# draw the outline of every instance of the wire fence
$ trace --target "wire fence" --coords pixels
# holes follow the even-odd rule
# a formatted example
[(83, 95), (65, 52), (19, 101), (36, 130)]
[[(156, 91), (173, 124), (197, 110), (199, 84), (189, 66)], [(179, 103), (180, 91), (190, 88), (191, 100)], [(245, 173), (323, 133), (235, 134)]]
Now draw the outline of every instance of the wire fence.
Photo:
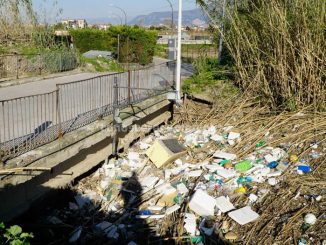
[(77, 68), (78, 64), (78, 57), (76, 53), (72, 51), (66, 52), (58, 52), (53, 51), (40, 54), (20, 55), (21, 54), (4, 55), (0, 55), (0, 79), (15, 78), (26, 77), (30, 76), (41, 75), (45, 73), (51, 73), (67, 71)]
[[(4, 159), (11, 159), (45, 144), (52, 142), (67, 133), (96, 121), (112, 113), (115, 105), (117, 105), (121, 108), (140, 101), (149, 97), (168, 90), (173, 86), (175, 65), (175, 62), (169, 62), (139, 70), (131, 70), (127, 72), (99, 76), (89, 79), (79, 81), (56, 85), (57, 89), (53, 92), (8, 100), (0, 101), (0, 163)], [(117, 81), (118, 87), (118, 94), (117, 101), (114, 101), (114, 82)]]

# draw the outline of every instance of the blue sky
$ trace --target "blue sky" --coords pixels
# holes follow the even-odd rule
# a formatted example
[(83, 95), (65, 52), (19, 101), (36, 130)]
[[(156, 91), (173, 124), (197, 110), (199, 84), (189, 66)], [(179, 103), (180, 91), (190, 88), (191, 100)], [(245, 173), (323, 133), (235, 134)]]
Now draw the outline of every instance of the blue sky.
[[(158, 11), (170, 11), (170, 7), (167, 0), (33, 0), (34, 8), (44, 15), (47, 15), (47, 19), (51, 15), (52, 19), (56, 13), (58, 9), (62, 9), (63, 11), (61, 15), (56, 18), (99, 18), (108, 16), (113, 11), (122, 15), (122, 13), (115, 9), (109, 6), (112, 4), (118, 6), (122, 8), (127, 12), (128, 16), (128, 20), (138, 15), (145, 14)], [(183, 0), (184, 9), (192, 9), (196, 8), (195, 0)], [(170, 0), (174, 6), (175, 12), (178, 8), (178, 0)], [(56, 1), (57, 3), (55, 8), (52, 3)]]

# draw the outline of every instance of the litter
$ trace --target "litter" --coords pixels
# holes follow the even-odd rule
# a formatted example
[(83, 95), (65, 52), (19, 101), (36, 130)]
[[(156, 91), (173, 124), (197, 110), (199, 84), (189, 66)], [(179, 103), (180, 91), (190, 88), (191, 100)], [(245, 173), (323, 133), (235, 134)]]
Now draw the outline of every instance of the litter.
[(169, 139), (165, 140), (158, 140), (148, 149), (146, 153), (149, 158), (154, 164), (157, 168), (159, 168), (166, 164), (171, 162), (177, 159), (186, 153), (186, 149), (181, 145), (179, 143), (176, 139)]
[(236, 159), (236, 155), (234, 154), (224, 152), (220, 151), (216, 152), (215, 152), (213, 156), (216, 158), (224, 159), (229, 160), (234, 160)]
[(316, 223), (317, 219), (315, 215), (311, 213), (309, 213), (305, 215), (304, 220), (305, 223), (310, 225), (314, 225)]
[(214, 209), (216, 205), (216, 200), (212, 197), (208, 195), (208, 194), (201, 190), (197, 190), (193, 196), (192, 197), (189, 203), (189, 208), (194, 212), (200, 216), (206, 217), (209, 216), (213, 216), (214, 214)]
[(81, 235), (82, 231), (82, 227), (77, 227), (73, 232), (71, 236), (68, 241), (70, 243), (74, 243), (78, 241)]
[(234, 220), (241, 225), (244, 225), (253, 221), (259, 218), (259, 215), (255, 212), (248, 206), (247, 206), (229, 213), (228, 212), (228, 216)]
[(216, 199), (216, 205), (219, 210), (223, 213), (225, 213), (231, 210), (235, 209), (235, 207), (233, 205), (226, 197), (222, 196)]

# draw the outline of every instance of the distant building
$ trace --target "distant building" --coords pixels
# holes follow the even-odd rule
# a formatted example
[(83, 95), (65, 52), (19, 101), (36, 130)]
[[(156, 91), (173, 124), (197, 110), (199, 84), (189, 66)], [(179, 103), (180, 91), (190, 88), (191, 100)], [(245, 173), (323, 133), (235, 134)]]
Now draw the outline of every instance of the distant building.
[(84, 19), (68, 19), (66, 20), (62, 20), (61, 23), (65, 28), (70, 29), (83, 29), (88, 27), (87, 21)]

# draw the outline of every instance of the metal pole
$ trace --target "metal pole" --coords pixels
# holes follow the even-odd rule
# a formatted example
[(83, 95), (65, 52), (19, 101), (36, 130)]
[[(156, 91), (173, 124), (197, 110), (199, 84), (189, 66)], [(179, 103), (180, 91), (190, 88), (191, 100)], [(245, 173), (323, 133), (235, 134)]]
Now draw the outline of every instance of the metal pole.
[(173, 6), (170, 0), (167, 0), (171, 8), (172, 12), (171, 27), (172, 31), (174, 28), (174, 11)]
[(131, 100), (131, 71), (129, 68), (128, 73), (128, 103), (130, 106)]
[(182, 0), (179, 0), (179, 5), (178, 24), (178, 45), (177, 58), (176, 77), (176, 87), (177, 97), (177, 101), (180, 101), (181, 99), (181, 51), (182, 53), (181, 47), (182, 49), (181, 43), (182, 29), (181, 31), (182, 25)]
[(117, 56), (118, 54), (117, 60), (119, 64), (120, 58), (120, 34), (118, 34), (118, 50), (117, 54), (118, 52)]
[(63, 134), (62, 125), (61, 113), (60, 104), (60, 95), (59, 90), (60, 92), (59, 85), (56, 85), (56, 109), (57, 113), (58, 127), (59, 127), (58, 130), (58, 138), (62, 138)]
[(226, 0), (224, 0), (223, 5), (222, 17), (222, 21), (220, 37), (219, 41), (218, 58), (218, 65), (222, 64), (221, 63), (222, 57), (223, 46), (223, 42), (224, 26), (224, 22), (225, 12), (226, 4)]
[(118, 139), (119, 130), (121, 123), (119, 120), (119, 104), (118, 99), (119, 101), (118, 94), (118, 79), (115, 75), (114, 79), (113, 92), (113, 110), (114, 108), (113, 117), (114, 134), (114, 138), (112, 144), (112, 152), (115, 157), (119, 156), (118, 155), (118, 143), (119, 137)]

